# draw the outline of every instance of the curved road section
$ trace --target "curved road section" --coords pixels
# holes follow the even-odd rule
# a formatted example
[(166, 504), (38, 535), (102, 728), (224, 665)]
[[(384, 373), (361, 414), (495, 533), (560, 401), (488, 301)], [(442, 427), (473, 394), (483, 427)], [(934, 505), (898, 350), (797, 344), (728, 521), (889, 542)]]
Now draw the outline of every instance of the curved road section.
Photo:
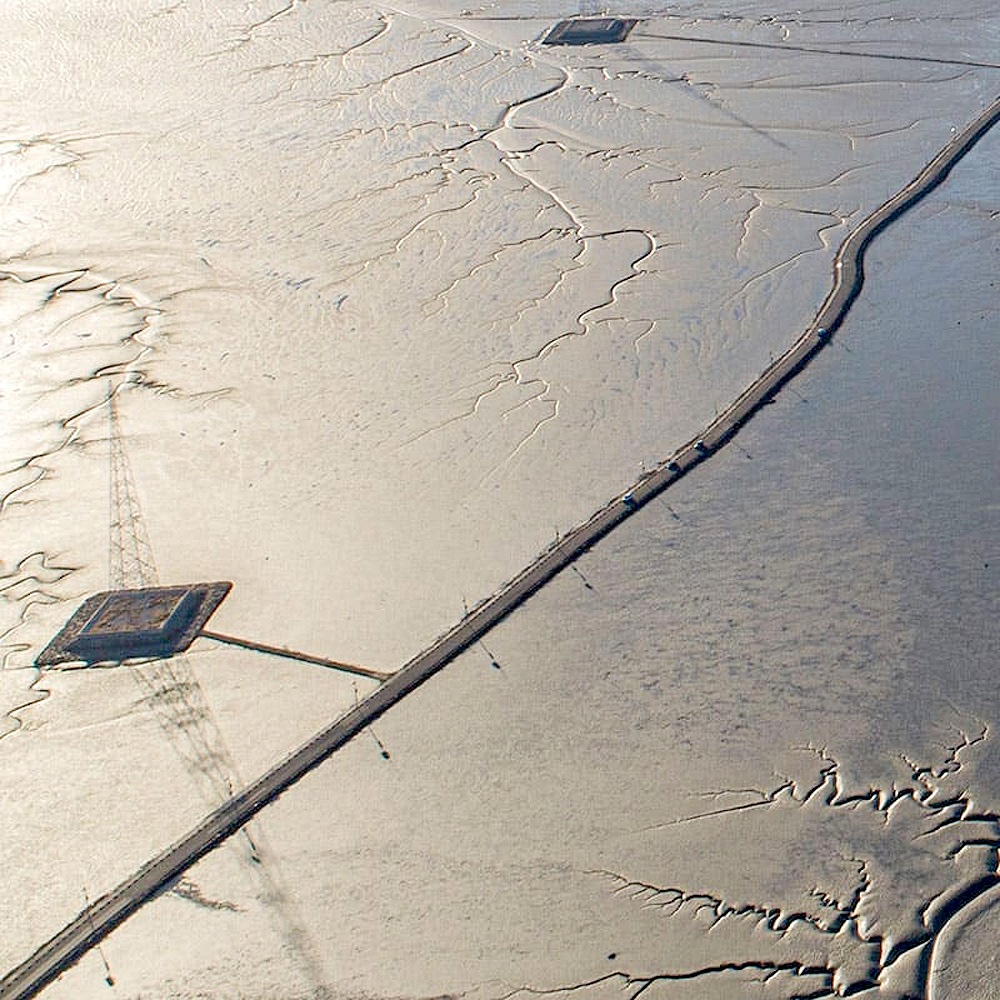
[(133, 876), (86, 908), (81, 914), (0, 981), (0, 1000), (25, 1000), (32, 997), (142, 905), (240, 827), (277, 796), (467, 648), (622, 521), (717, 450), (828, 342), (831, 335), (838, 329), (861, 290), (864, 281), (863, 260), (867, 248), (877, 234), (938, 186), (967, 152), (1000, 118), (1000, 98), (953, 138), (913, 181), (859, 224), (842, 245), (835, 259), (833, 287), (812, 323), (799, 339), (700, 434), (568, 535), (381, 685), (373, 694), (205, 818), (194, 830), (139, 869)]

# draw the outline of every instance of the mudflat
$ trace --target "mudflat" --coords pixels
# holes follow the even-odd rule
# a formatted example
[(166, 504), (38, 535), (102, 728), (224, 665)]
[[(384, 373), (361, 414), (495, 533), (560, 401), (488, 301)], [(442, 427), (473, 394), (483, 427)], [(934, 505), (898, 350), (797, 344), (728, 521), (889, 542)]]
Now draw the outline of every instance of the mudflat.
[[(0, 307), (8, 338), (3, 480), (4, 901), (7, 969), (253, 778), (344, 712), (557, 541), (695, 436), (807, 328), (830, 288), (834, 255), (849, 231), (913, 177), (996, 97), (991, 10), (898, 4), (877, 13), (629, 9), (630, 36), (616, 46), (542, 46), (544, 34), (571, 11), (517, 3), (492, 11), (292, 5), (15, 8), (3, 154), (5, 257)], [(122, 995), (306, 997), (346, 992), (407, 996), (575, 989), (672, 995), (948, 995), (935, 940), (975, 941), (959, 927), (988, 904), (996, 854), (992, 760), (996, 441), (991, 137), (938, 190), (872, 245), (864, 292), (830, 345), (727, 445), (625, 522), (419, 691), (411, 694), (117, 931), (45, 994), (106, 995), (108, 967)], [(108, 388), (116, 399), (135, 490), (129, 530), (147, 540), (159, 584), (223, 578), (235, 584), (211, 625), (257, 651), (199, 639), (182, 658), (39, 673), (32, 662), (84, 597), (110, 585)], [(371, 669), (370, 680), (268, 653), (268, 646)]]

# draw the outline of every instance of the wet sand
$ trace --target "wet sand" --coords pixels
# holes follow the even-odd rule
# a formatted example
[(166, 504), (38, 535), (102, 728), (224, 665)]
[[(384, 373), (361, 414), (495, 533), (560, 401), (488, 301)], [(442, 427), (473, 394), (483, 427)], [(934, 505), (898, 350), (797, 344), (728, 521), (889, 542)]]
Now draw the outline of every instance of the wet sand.
[[(868, 217), (845, 239), (834, 260), (834, 286), (807, 332), (692, 443), (686, 445), (585, 524), (573, 529), (560, 542), (422, 654), (390, 677), (361, 668), (209, 632), (204, 637), (245, 648), (317, 664), (387, 682), (363, 702), (252, 785), (231, 798), (174, 847), (146, 865), (128, 881), (100, 899), (0, 983), (0, 997), (31, 997), (152, 897), (175, 882), (192, 865), (231, 836), (276, 797), (485, 635), (545, 584), (646, 503), (662, 497), (664, 491), (734, 437), (742, 426), (823, 348), (842, 325), (864, 286), (864, 256), (874, 237), (936, 189), (1000, 118), (1000, 100), (957, 134), (912, 182)], [(958, 912), (995, 887), (996, 865), (942, 909), (937, 921), (930, 921), (929, 933), (935, 936)], [(831, 769), (802, 802), (825, 790), (831, 803), (852, 804), (869, 800), (845, 795)], [(725, 907), (720, 900), (716, 905), (717, 917), (757, 913), (758, 909)], [(883, 969), (898, 962), (900, 944), (888, 944)], [(887, 814), (896, 801), (881, 802), (878, 807)], [(772, 930), (789, 922), (777, 917), (769, 925)], [(844, 911), (844, 922), (854, 916), (853, 909)], [(963, 803), (961, 799), (947, 803), (950, 809)], [(945, 807), (936, 807), (935, 815), (945, 814)]]
[[(730, 996), (762, 988), (777, 998), (852, 986), (872, 998), (920, 995), (928, 929), (995, 869), (999, 791), (991, 774), (996, 591), (986, 566), (998, 540), (993, 495), (996, 443), (988, 416), (997, 406), (989, 270), (981, 265), (996, 236), (981, 199), (994, 183), (992, 139), (936, 195), (872, 247), (871, 284), (832, 348), (737, 438), (745, 453), (729, 447), (626, 524), (579, 563), (586, 581), (564, 573), (491, 634), (488, 653), (474, 649), (379, 721), (379, 736), (393, 753), (387, 764), (368, 740), (354, 742), (261, 815), (286, 902), (309, 930), (296, 952), (242, 877), (237, 853), (224, 851), (199, 863), (191, 877), (213, 899), (238, 902), (244, 913), (208, 910), (197, 924), (188, 903), (164, 897), (109, 939), (108, 954), (129, 976), (165, 960), (146, 982), (170, 982), (179, 997), (197, 984), (223, 994), (278, 975), (288, 996), (345, 991), (394, 996), (469, 992), (495, 998), (520, 988), (599, 995)], [(966, 915), (960, 906), (942, 925), (968, 949), (990, 948), (988, 939), (956, 934)], [(175, 957), (155, 960), (144, 941), (172, 926)], [(86, 995), (86, 963), (45, 995)], [(194, 944), (208, 933), (236, 964), (227, 972)], [(935, 976), (935, 997), (963, 995), (961, 974), (950, 986), (946, 964)], [(878, 440), (878, 461), (855, 462), (858, 440)], [(311, 987), (302, 954), (321, 957)]]
[[(203, 702), (195, 725), (173, 730), (149, 707), (177, 688), (144, 689), (130, 671), (37, 676), (25, 665), (82, 596), (105, 583), (107, 468), (99, 406), (110, 373), (146, 386), (123, 391), (123, 422), (162, 579), (234, 579), (219, 631), (391, 670), (563, 532), (704, 424), (787, 344), (790, 314), (808, 320), (822, 295), (838, 233), (889, 194), (989, 100), (989, 69), (915, 64), (800, 53), (783, 63), (641, 38), (613, 65), (581, 52), (553, 64), (529, 51), (531, 81), (513, 70), (551, 12), (530, 23), (441, 15), (356, 12), (318, 56), (319, 7), (301, 3), (244, 31), (236, 10), (215, 18), (216, 38), (184, 7), (144, 22), (144, 41), (183, 38), (193, 72), (176, 84), (193, 98), (162, 100), (178, 66), (107, 22), (116, 61), (95, 84), (68, 59), (30, 106), (12, 79), (7, 224), (11, 257), (3, 302), (19, 393), (7, 397), (11, 442), (2, 522), (8, 590), (4, 690), (12, 734), (0, 743), (9, 777), (4, 856), (8, 965), (81, 908), (81, 882), (96, 896), (200, 816), (216, 785), (254, 775), (355, 700), (352, 683), (251, 653), (199, 648), (189, 659)], [(311, 995), (322, 987), (402, 994), (438, 992), (494, 977), (512, 985), (578, 982), (579, 941), (647, 935), (646, 953), (607, 946), (629, 975), (653, 974), (656, 931), (611, 912), (624, 894), (558, 892), (591, 870), (751, 904), (796, 894), (776, 878), (731, 889), (731, 873), (644, 871), (640, 858), (589, 857), (611, 827), (553, 790), (576, 787), (602, 816), (640, 806), (654, 823), (673, 810), (671, 792), (602, 772), (609, 723), (574, 729), (528, 680), (516, 703), (532, 715), (521, 731), (495, 701), (489, 710), (524, 736), (519, 747), (485, 725), (482, 687), (459, 699), (446, 671), (411, 724), (379, 722), (388, 763), (370, 738), (327, 766), (340, 782), (285, 819), (269, 818), (261, 867), (243, 846), (199, 867), (196, 884), (155, 903), (216, 921), (176, 931), (188, 968), (157, 973), (141, 923), (124, 925), (132, 989), (188, 991), (216, 969), (216, 994)], [(710, 575), (699, 587), (679, 579), (662, 592), (684, 596), (684, 627), (703, 654), (669, 683), (692, 700), (729, 642), (698, 628), (697, 603), (733, 605), (732, 585), (799, 601), (781, 656), (819, 667), (841, 652), (864, 663), (845, 690), (878, 705), (885, 752), (864, 741), (873, 725), (798, 679), (779, 689), (793, 719), (815, 704), (860, 742), (835, 758), (845, 785), (893, 782), (882, 758), (901, 753), (940, 770), (967, 733), (960, 775), (992, 744), (943, 705), (951, 639), (978, 664), (990, 619), (971, 580), (948, 572), (984, 538), (973, 448), (940, 497), (907, 507), (843, 449), (843, 490), (799, 495), (800, 510), (841, 525), (824, 561), (786, 555), (777, 592), (741, 576), (743, 547), (697, 545), (684, 563)], [(636, 774), (674, 755), (677, 786), (698, 794), (736, 778), (765, 794), (769, 766), (802, 773), (801, 798), (817, 774), (770, 734), (754, 752), (738, 703), (774, 718), (734, 656), (728, 686), (707, 691), (688, 755), (664, 733), (653, 681), (638, 718), (658, 721)], [(843, 48), (845, 35), (867, 31), (863, 48), (988, 62), (987, 11), (966, 10), (941, 21), (801, 18), (788, 24), (717, 20), (735, 38)], [(897, 522), (952, 516), (962, 515), (926, 577), (904, 547), (883, 559)], [(620, 608), (602, 627), (617, 645), (604, 664), (639, 655), (644, 620), (660, 645), (679, 642), (677, 622)], [(970, 415), (988, 387), (946, 394), (955, 407), (924, 426), (918, 447), (949, 437), (947, 456), (982, 432)], [(471, 677), (513, 683), (512, 654), (491, 636)], [(437, 87), (443, 65), (478, 83), (462, 93), (491, 96), (470, 115)], [(762, 508), (792, 469), (728, 499), (729, 511)], [(19, 36), (22, 51), (74, 33), (44, 10), (38, 33)], [(449, 752), (427, 746), (428, 719), (463, 720)], [(842, 411), (886, 397), (887, 358)], [(545, 675), (555, 640), (544, 632), (520, 678)], [(964, 666), (952, 691), (988, 704), (989, 689)], [(619, 587), (632, 591), (657, 541), (646, 536)], [(209, 782), (202, 753), (180, 748), (189, 731), (226, 766)], [(575, 598), (599, 594), (602, 580), (585, 558), (580, 570)], [(714, 937), (723, 963), (743, 960), (738, 930)], [(823, 868), (849, 903), (852, 870), (831, 857)], [(477, 739), (510, 761), (510, 770), (475, 767)], [(894, 662), (903, 647), (915, 658), (892, 684), (870, 665)], [(569, 627), (582, 636), (569, 677), (593, 654), (585, 617)], [(389, 173), (362, 183), (348, 165), (378, 159)], [(515, 878), (472, 879), (485, 853)], [(374, 124), (370, 139), (336, 132), (350, 115)], [(692, 17), (670, 17), (669, 34), (706, 32)], [(406, 903), (372, 894), (371, 885), (406, 885)], [(409, 895), (435, 901), (433, 921), (405, 925), (422, 908)], [(350, 204), (389, 222), (369, 236)], [(818, 585), (832, 566), (854, 600)], [(823, 630), (830, 606), (840, 608), (851, 628)], [(554, 828), (579, 848), (539, 849)], [(935, 892), (934, 866), (925, 858), (914, 876)], [(792, 522), (801, 543), (817, 530), (805, 515)], [(474, 140), (439, 169), (440, 148)], [(330, 887), (349, 911), (327, 920)], [(744, 836), (765, 863), (767, 833)], [(378, 940), (379, 968), (367, 965), (363, 943)], [(552, 455), (560, 455), (572, 479), (552, 479)], [(727, 523), (710, 493), (697, 509)], [(874, 489), (869, 506), (833, 500)], [(949, 617), (941, 592), (970, 603)], [(594, 766), (566, 751), (595, 744)], [(519, 300), (508, 316), (482, 306), (511, 299)], [(926, 466), (915, 442), (904, 449), (914, 469)], [(523, 865), (502, 860), (520, 836)], [(554, 621), (575, 622), (570, 607), (549, 608)], [(654, 125), (659, 150), (637, 148)], [(795, 133), (793, 117), (827, 129)], [(430, 820), (451, 815), (453, 835)], [(777, 801), (782, 823), (799, 812)], [(801, 821), (826, 818), (820, 802)], [(380, 856), (396, 875), (378, 879)], [(669, 499), (682, 520), (694, 510)]]

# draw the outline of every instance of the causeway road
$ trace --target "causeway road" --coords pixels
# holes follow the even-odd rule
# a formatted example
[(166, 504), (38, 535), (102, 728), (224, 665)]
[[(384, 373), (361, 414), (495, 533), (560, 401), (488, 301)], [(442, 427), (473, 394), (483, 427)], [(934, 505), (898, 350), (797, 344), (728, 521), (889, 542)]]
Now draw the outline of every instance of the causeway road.
[(110, 933), (120, 923), (238, 829), (277, 796), (484, 635), (535, 592), (629, 516), (714, 453), (830, 340), (859, 294), (864, 281), (863, 260), (867, 248), (878, 233), (938, 186), (967, 152), (1000, 118), (1000, 98), (956, 134), (910, 183), (860, 223), (845, 240), (835, 258), (833, 287), (811, 324), (798, 340), (701, 433), (552, 547), (377, 688), (374, 693), (206, 817), (195, 829), (151, 860), (120, 885), (98, 899), (0, 981), (0, 1000), (28, 1000)]

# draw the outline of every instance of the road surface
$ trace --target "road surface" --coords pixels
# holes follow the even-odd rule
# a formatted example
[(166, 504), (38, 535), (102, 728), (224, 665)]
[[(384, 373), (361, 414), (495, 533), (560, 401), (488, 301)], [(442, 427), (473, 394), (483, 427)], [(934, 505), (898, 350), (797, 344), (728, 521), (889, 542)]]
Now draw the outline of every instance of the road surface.
[(962, 157), (1000, 118), (999, 99), (955, 136), (915, 179), (860, 223), (845, 240), (835, 258), (833, 287), (812, 323), (799, 339), (696, 438), (571, 532), (382, 684), (374, 693), (205, 818), (193, 831), (151, 860), (114, 890), (91, 903), (80, 915), (0, 980), (0, 1000), (28, 1000), (142, 905), (240, 827), (277, 796), (485, 634), (548, 581), (649, 500), (655, 497), (717, 450), (828, 342), (845, 318), (864, 282), (863, 260), (866, 249), (879, 232), (939, 185)]

